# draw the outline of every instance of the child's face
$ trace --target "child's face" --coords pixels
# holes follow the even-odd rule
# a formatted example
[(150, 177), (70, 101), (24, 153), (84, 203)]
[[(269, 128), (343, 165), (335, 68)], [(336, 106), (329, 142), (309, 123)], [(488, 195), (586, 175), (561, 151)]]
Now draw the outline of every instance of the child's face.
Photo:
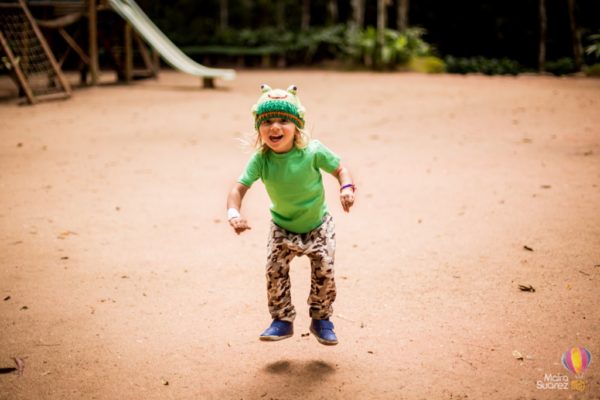
[(289, 151), (293, 148), (296, 129), (296, 125), (287, 119), (277, 118), (269, 119), (262, 122), (259, 127), (259, 132), (262, 142), (268, 146), (272, 150), (277, 153), (284, 153)]

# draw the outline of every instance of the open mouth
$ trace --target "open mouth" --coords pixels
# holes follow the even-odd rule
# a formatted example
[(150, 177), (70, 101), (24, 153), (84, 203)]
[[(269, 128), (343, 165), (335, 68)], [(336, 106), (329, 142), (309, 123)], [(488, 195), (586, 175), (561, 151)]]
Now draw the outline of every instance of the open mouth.
[(272, 135), (270, 136), (269, 137), (270, 141), (274, 142), (275, 143), (283, 139), (283, 135)]

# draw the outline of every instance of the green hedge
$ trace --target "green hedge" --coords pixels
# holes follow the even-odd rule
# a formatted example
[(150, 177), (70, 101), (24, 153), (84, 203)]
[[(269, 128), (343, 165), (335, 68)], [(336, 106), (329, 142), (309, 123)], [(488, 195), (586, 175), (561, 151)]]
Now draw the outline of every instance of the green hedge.
[(346, 25), (335, 25), (328, 27), (317, 27), (298, 32), (279, 31), (275, 28), (268, 27), (255, 30), (229, 30), (215, 35), (210, 42), (200, 46), (183, 46), (182, 50), (192, 57), (215, 56), (231, 57), (242, 56), (267, 56), (276, 55), (285, 59), (287, 64), (299, 64), (304, 65), (331, 59), (341, 60), (349, 66), (386, 69), (393, 69), (405, 64), (414, 57), (430, 56), (432, 47), (420, 38), (424, 33), (423, 29), (413, 28), (403, 33), (386, 29), (384, 45), (379, 49), (376, 42), (376, 31), (372, 26), (362, 30), (353, 29)]
[(521, 72), (523, 72), (523, 68), (517, 61), (506, 58), (500, 59), (480, 57), (460, 58), (459, 57), (447, 56), (445, 59), (447, 71), (451, 73), (458, 73), (462, 74), (473, 73), (481, 73), (487, 75), (516, 75)]

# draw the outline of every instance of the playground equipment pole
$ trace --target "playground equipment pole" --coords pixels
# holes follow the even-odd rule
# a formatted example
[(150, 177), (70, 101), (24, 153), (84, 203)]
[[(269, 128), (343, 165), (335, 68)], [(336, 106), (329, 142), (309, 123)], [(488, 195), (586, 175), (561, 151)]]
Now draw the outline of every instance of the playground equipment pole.
[(124, 73), (125, 77), (125, 82), (130, 83), (133, 77), (133, 60), (132, 37), (132, 28), (130, 23), (126, 21), (125, 24), (124, 34), (125, 65), (125, 69)]
[(99, 66), (98, 52), (97, 35), (97, 13), (96, 0), (87, 0), (88, 4), (88, 22), (89, 52), (89, 57), (90, 61), (89, 65), (91, 78), (91, 85), (94, 86), (98, 84)]

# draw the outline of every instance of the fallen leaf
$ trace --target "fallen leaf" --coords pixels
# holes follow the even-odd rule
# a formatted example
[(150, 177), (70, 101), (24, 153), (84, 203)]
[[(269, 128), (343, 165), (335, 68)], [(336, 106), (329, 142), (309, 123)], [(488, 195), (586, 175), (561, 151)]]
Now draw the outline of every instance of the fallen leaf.
[(70, 258), (68, 256), (65, 256), (61, 257), (61, 260), (67, 260)]
[(528, 251), (532, 251), (533, 253), (533, 249), (530, 247), (526, 245), (524, 245), (523, 248)]
[(169, 385), (169, 381), (164, 378), (161, 378), (161, 384), (165, 386), (168, 386)]
[(536, 291), (535, 288), (534, 289), (532, 285), (523, 285), (519, 284), (519, 288), (521, 291), (534, 292)]
[(22, 306), (20, 310), (28, 310), (28, 306)]
[(68, 236), (77, 235), (77, 233), (72, 231), (65, 231), (61, 233), (56, 237), (61, 240), (67, 238)]
[(374, 352), (370, 350), (367, 352), (370, 354), (374, 354)]
[(25, 364), (23, 359), (18, 357), (13, 357), (13, 359), (15, 363), (17, 368), (18, 374), (20, 376), (22, 375), (25, 367)]
[(522, 354), (519, 351), (515, 350), (512, 353), (513, 357), (518, 360), (522, 360), (524, 359)]
[(2, 300), (7, 301), (11, 299), (11, 298), (10, 294), (9, 296), (7, 296)]

